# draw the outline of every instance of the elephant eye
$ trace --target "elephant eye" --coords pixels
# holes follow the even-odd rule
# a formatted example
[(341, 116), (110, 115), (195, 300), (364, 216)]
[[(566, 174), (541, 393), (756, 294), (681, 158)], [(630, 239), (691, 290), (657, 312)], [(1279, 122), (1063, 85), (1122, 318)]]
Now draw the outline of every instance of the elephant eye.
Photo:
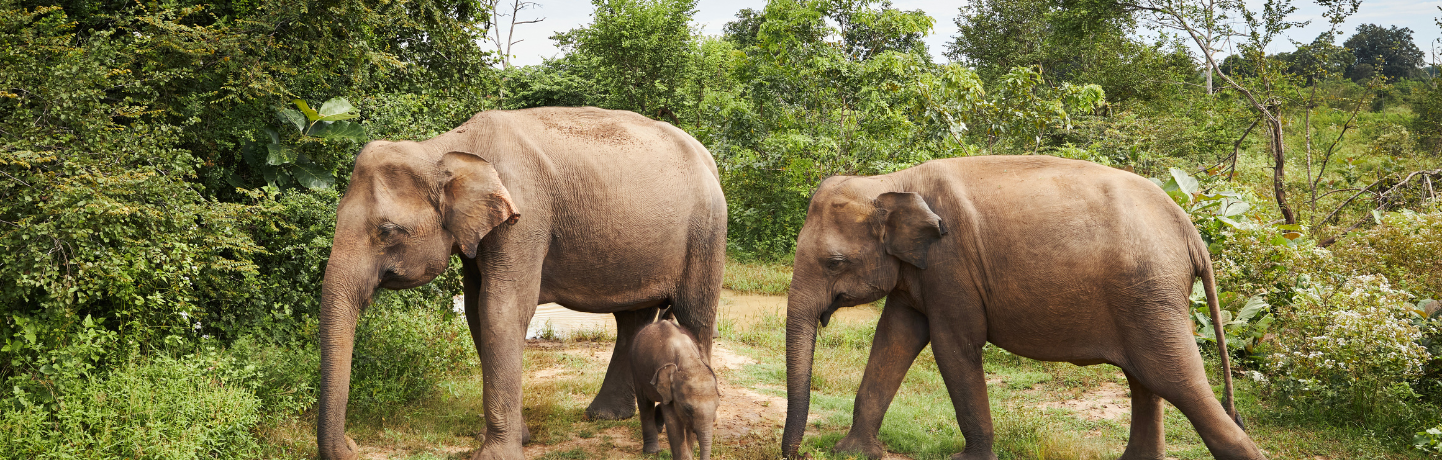
[(409, 233), (402, 227), (392, 222), (385, 222), (379, 225), (379, 230), (382, 237), (391, 237), (398, 233), (407, 234)]
[(837, 255), (827, 259), (824, 262), (826, 269), (832, 271), (838, 271), (846, 267), (847, 261), (844, 256)]

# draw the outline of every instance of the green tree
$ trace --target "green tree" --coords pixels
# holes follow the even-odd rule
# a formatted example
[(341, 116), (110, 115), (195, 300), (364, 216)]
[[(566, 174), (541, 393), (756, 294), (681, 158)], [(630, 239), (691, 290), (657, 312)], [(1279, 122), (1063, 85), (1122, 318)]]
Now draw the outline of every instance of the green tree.
[(1183, 48), (1174, 43), (1164, 42), (1146, 44), (1132, 38), (1137, 26), (1136, 19), (1125, 11), (1085, 0), (983, 0), (961, 7), (955, 21), (959, 32), (947, 46), (947, 57), (974, 67), (984, 80), (992, 82), (1018, 67), (1036, 67), (1050, 81), (1100, 84), (1113, 101), (1154, 100), (1175, 93), (1180, 83), (1196, 80), (1196, 67)]
[(1421, 75), (1421, 68), (1424, 64), (1424, 55), (1414, 42), (1411, 29), (1393, 26), (1386, 28), (1373, 24), (1363, 24), (1358, 26), (1356, 33), (1345, 41), (1344, 46), (1354, 54), (1355, 60), (1346, 70), (1347, 77), (1359, 82), (1371, 79), (1375, 73), (1393, 80), (1415, 78)]
[(695, 12), (695, 0), (593, 0), (595, 7), (592, 24), (555, 37), (563, 46), (573, 48), (574, 60), (590, 65), (596, 82), (607, 94), (605, 107), (630, 110), (679, 125), (682, 114), (698, 102), (683, 91), (695, 65), (697, 41), (691, 29), (689, 19)]
[(1277, 59), (1287, 64), (1286, 72), (1295, 75), (1306, 77), (1306, 85), (1314, 85), (1317, 80), (1333, 78), (1344, 75), (1349, 66), (1355, 61), (1354, 55), (1348, 50), (1335, 44), (1336, 35), (1332, 30), (1320, 34), (1309, 44), (1298, 44), (1295, 52), (1285, 53), (1278, 53)]

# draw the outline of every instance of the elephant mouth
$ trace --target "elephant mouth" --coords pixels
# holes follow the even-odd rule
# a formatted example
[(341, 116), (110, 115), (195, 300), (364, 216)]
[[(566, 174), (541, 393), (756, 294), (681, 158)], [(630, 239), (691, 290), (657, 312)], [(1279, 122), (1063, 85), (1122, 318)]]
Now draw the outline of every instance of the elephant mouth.
[(852, 299), (845, 294), (837, 294), (826, 310), (821, 313), (819, 317), (819, 320), (822, 327), (827, 327), (833, 314), (843, 306), (849, 306), (848, 302)]

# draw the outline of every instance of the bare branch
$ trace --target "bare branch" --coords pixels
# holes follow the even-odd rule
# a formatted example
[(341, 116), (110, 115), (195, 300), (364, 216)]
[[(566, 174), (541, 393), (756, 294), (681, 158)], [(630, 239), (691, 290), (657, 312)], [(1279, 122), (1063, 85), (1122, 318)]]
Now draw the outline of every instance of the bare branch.
[[(1442, 168), (1437, 169), (1414, 171), (1388, 190), (1377, 195), (1379, 203), (1372, 211), (1380, 211), (1385, 212), (1393, 203), (1394, 193), (1410, 182), (1412, 178), (1421, 175), (1429, 185), (1431, 176), (1442, 176)], [(1341, 237), (1365, 224), (1371, 216), (1365, 216), (1344, 230), (1318, 244), (1319, 247), (1327, 247), (1334, 243)], [(1367, 190), (1365, 189), (1343, 203), (1343, 207), (1354, 198)], [(1379, 183), (1387, 178), (1384, 177), (1372, 185)], [(1333, 214), (1342, 209), (1339, 207)], [(1333, 216), (1329, 215), (1328, 220)], [(1325, 218), (1322, 222), (1326, 222)]]

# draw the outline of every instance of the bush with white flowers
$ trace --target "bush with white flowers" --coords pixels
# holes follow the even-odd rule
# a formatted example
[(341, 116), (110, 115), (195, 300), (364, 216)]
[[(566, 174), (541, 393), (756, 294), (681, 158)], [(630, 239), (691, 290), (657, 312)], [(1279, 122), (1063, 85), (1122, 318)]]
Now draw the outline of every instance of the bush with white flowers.
[(1293, 304), (1280, 313), (1287, 327), (1280, 331), (1271, 358), (1271, 388), (1289, 399), (1351, 408), (1366, 413), (1381, 409), (1391, 403), (1415, 399), (1417, 395), (1409, 384), (1421, 376), (1432, 357), (1418, 341), (1422, 333), (1418, 326), (1418, 314), (1410, 301), (1411, 295), (1392, 288), (1381, 274), (1350, 277), (1340, 287), (1327, 283), (1299, 283)]

